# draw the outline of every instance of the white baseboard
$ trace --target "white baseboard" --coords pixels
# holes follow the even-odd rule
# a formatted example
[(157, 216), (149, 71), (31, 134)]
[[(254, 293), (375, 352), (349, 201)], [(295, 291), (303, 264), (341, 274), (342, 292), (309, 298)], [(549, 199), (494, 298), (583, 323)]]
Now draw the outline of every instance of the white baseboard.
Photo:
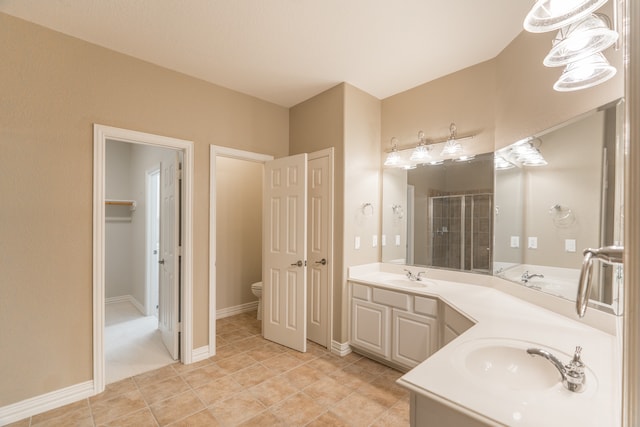
[(105, 303), (108, 304), (123, 302), (129, 302), (133, 305), (139, 310), (142, 315), (147, 316), (146, 311), (143, 305), (138, 302), (132, 295), (124, 295), (122, 296), (111, 297), (105, 299)]
[(203, 346), (196, 349), (193, 349), (192, 352), (191, 363), (195, 363), (208, 358), (212, 356), (209, 353), (209, 346), (207, 345), (208, 346)]
[(348, 342), (344, 343), (340, 343), (336, 341), (332, 341), (331, 344), (331, 353), (336, 354), (340, 356), (345, 356), (352, 352), (351, 348)]
[(6, 425), (26, 418), (41, 413), (87, 398), (94, 395), (94, 385), (93, 380), (91, 380), (31, 398), (6, 406), (0, 408), (0, 425)]
[(258, 301), (248, 303), (239, 305), (231, 307), (220, 309), (216, 311), (216, 319), (219, 319), (239, 314), (246, 312), (257, 310)]

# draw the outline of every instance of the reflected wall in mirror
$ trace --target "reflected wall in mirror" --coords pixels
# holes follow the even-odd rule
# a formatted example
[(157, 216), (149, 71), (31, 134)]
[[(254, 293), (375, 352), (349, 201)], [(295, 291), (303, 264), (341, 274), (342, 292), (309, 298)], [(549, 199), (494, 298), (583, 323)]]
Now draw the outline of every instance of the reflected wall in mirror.
[[(551, 130), (536, 135), (529, 141), (520, 141), (496, 152), (494, 274), (525, 286), (575, 301), (584, 249), (622, 243), (622, 210), (623, 156), (621, 132), (621, 112), (619, 103), (588, 114)], [(591, 297), (593, 304), (616, 313), (620, 313), (621, 266), (602, 265), (599, 271), (595, 271)], [(524, 143), (534, 147), (545, 160), (530, 167), (520, 153)]]
[(489, 273), (492, 265), (493, 209), (493, 153), (479, 155), (467, 161), (447, 161), (438, 165), (425, 164), (409, 170), (393, 168), (385, 169), (383, 175), (383, 240), (382, 261), (387, 262)]

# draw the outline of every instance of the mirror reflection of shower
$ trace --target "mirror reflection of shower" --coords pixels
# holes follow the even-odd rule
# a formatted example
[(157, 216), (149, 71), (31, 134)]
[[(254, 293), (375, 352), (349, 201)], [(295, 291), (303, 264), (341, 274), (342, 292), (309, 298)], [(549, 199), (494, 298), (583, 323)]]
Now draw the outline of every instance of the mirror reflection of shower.
[(491, 193), (478, 193), (480, 194), (441, 195), (429, 197), (428, 223), (429, 223), (429, 240), (431, 244), (430, 259), (425, 264), (437, 267), (483, 272), (490, 271), (492, 263), (491, 257), (492, 225), (492, 201), (493, 197)]

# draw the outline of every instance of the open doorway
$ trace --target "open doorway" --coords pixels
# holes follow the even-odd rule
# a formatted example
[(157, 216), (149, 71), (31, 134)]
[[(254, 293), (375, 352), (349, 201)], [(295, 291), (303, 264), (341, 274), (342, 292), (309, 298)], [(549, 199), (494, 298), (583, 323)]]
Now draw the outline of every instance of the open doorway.
[[(179, 357), (177, 328), (172, 327), (172, 318), (179, 318), (178, 295), (181, 277), (172, 273), (178, 270), (178, 261), (173, 255), (180, 245), (175, 236), (179, 236), (178, 194), (179, 178), (175, 173), (181, 162), (181, 150), (113, 140), (108, 140), (106, 145), (105, 264), (105, 371), (107, 384), (170, 364)], [(164, 293), (159, 292), (162, 284)]]
[[(107, 383), (170, 363), (177, 359), (190, 364), (193, 358), (192, 339), (192, 234), (193, 143), (187, 141), (103, 126), (95, 125), (94, 140), (94, 391), (99, 394)], [(123, 309), (110, 313), (109, 305), (125, 303)], [(133, 323), (145, 323), (152, 333), (144, 333)], [(120, 364), (120, 374), (112, 373), (113, 361)], [(134, 343), (128, 350), (123, 347), (127, 340)], [(123, 326), (117, 333), (113, 328), (116, 324)]]

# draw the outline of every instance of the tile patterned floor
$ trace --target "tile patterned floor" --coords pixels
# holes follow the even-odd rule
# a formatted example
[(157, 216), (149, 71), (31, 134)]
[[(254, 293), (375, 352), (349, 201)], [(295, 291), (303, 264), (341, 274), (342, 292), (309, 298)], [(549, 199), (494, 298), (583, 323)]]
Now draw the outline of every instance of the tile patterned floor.
[(218, 320), (218, 349), (215, 357), (190, 365), (174, 364), (108, 385), (102, 394), (15, 423), (10, 426), (225, 426), (409, 426), (409, 393), (394, 383), (399, 372), (352, 353), (344, 357), (333, 355), (320, 346), (310, 343), (307, 353), (300, 353), (263, 339), (260, 334), (260, 326), (254, 311)]

